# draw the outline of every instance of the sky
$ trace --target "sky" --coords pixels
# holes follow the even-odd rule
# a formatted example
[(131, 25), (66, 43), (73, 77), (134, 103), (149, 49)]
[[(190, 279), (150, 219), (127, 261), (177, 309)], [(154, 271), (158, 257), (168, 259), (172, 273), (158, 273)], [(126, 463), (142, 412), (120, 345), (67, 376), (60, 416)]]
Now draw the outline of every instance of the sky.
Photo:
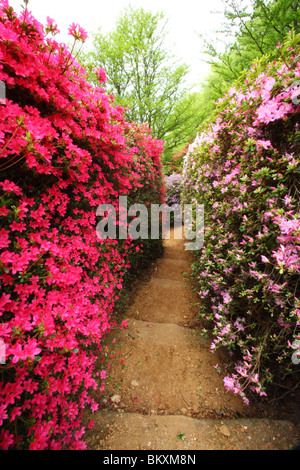
[[(102, 32), (106, 33), (113, 29), (117, 18), (127, 6), (140, 7), (155, 12), (164, 12), (168, 21), (167, 28), (169, 39), (168, 49), (190, 67), (190, 72), (188, 76), (188, 84), (201, 83), (209, 71), (209, 66), (202, 60), (207, 58), (203, 53), (203, 43), (199, 37), (199, 33), (215, 38), (215, 32), (223, 21), (223, 14), (212, 13), (215, 11), (223, 12), (223, 4), (222, 0), (112, 0), (29, 0), (28, 8), (37, 20), (45, 25), (47, 16), (55, 20), (61, 33), (55, 38), (60, 42), (72, 42), (67, 29), (72, 22), (77, 23), (89, 33), (97, 32), (100, 26)], [(22, 11), (23, 0), (9, 0), (9, 4), (18, 13)]]

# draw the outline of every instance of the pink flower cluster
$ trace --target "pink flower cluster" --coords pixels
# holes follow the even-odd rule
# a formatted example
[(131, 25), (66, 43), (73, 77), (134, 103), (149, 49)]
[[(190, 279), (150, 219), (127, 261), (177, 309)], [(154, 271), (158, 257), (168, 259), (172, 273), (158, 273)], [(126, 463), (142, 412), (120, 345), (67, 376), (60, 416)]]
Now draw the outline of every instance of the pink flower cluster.
[[(99, 240), (96, 235), (96, 210), (99, 204), (112, 203), (117, 209), (119, 195), (128, 195), (133, 202), (142, 194), (144, 201), (161, 203), (164, 196), (161, 157), (163, 143), (153, 138), (147, 126), (126, 122), (121, 108), (113, 105), (103, 89), (93, 87), (85, 80), (85, 71), (77, 64), (65, 45), (45, 37), (48, 32), (56, 33), (57, 27), (49, 17), (46, 29), (29, 14), (17, 16), (6, 2), (2, 0), (0, 10), (0, 79), (6, 83), (6, 104), (0, 106), (0, 222), (0, 320), (0, 341), (5, 344), (5, 363), (1, 363), (0, 402), (0, 449), (81, 449), (85, 447), (81, 417), (85, 406), (96, 411), (98, 405), (90, 393), (102, 393), (107, 367), (103, 350), (103, 339), (115, 324), (113, 312), (132, 259), (141, 254), (139, 241)], [(85, 32), (77, 25), (71, 25), (70, 32), (77, 40), (85, 40)], [(101, 372), (94, 367), (97, 357), (102, 364)]]
[(300, 261), (299, 170), (299, 100), (294, 99), (300, 92), (296, 86), (300, 72), (299, 54), (300, 50), (300, 37), (291, 35), (284, 45), (280, 46), (278, 60), (271, 64), (256, 65), (240, 79), (239, 86), (231, 88), (218, 103), (218, 112), (213, 120), (203, 126), (184, 159), (183, 180), (183, 203), (199, 203), (205, 205), (205, 237), (203, 249), (195, 254), (194, 276), (199, 285), (200, 315), (208, 322), (214, 335), (211, 347), (212, 352), (222, 345), (233, 351), (235, 360), (228, 359), (228, 369), (224, 384), (227, 389), (240, 394), (247, 403), (252, 392), (264, 397), (274, 382), (278, 383), (286, 377), (293, 380), (300, 371), (291, 361), (292, 353), (291, 344), (300, 337), (300, 287), (299, 283)]
[(73, 23), (70, 26), (68, 31), (70, 35), (74, 37), (77, 40), (79, 40), (83, 42), (87, 39), (87, 33), (80, 25)]

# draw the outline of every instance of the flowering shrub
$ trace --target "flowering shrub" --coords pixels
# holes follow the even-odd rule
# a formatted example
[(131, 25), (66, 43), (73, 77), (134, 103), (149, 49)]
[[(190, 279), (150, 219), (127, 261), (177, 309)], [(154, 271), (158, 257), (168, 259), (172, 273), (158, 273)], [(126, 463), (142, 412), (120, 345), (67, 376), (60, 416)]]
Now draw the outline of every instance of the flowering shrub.
[(205, 246), (194, 255), (193, 270), (200, 296), (200, 316), (206, 320), (213, 333), (212, 350), (225, 345), (231, 352), (224, 383), (227, 389), (240, 394), (247, 404), (252, 394), (266, 395), (273, 384), (287, 377), (299, 377), (299, 366), (292, 363), (293, 342), (300, 338), (300, 303), (299, 280), (300, 265), (299, 164), (299, 90), (296, 86), (300, 75), (300, 37), (291, 33), (283, 46), (278, 46), (278, 61), (269, 64), (266, 57), (255, 64), (219, 102), (213, 119), (203, 124), (197, 137), (184, 158), (182, 202), (205, 204)]
[[(180, 204), (181, 184), (181, 174), (174, 173), (168, 176), (165, 176), (165, 201), (167, 205), (171, 208), (174, 205)], [(170, 211), (170, 222), (174, 224), (174, 218), (175, 216), (173, 211)]]
[(170, 175), (165, 177), (165, 187), (166, 195), (165, 193), (166, 202), (170, 207), (174, 204), (180, 204), (181, 184), (181, 176), (182, 175), (174, 173)]
[[(113, 311), (132, 261), (144, 251), (140, 240), (99, 240), (96, 235), (96, 208), (103, 203), (111, 203), (118, 209), (118, 195), (128, 195), (130, 201), (164, 202), (161, 166), (162, 142), (153, 139), (147, 126), (126, 123), (122, 108), (113, 105), (113, 96), (106, 96), (104, 88), (90, 86), (85, 78), (85, 72), (65, 45), (55, 42), (57, 27), (49, 17), (45, 28), (26, 10), (17, 16), (6, 0), (0, 2), (0, 78), (6, 85), (6, 103), (0, 106), (0, 202), (0, 277), (1, 283), (0, 306), (0, 344), (5, 344), (6, 362), (0, 364), (0, 448), (5, 449), (84, 449), (81, 415), (85, 407), (98, 408), (90, 392), (100, 387), (101, 393), (108, 366), (104, 363), (103, 339), (114, 325)], [(71, 24), (69, 31), (76, 41), (85, 41), (86, 33), (77, 25)], [(102, 371), (96, 372), (95, 361), (103, 352)], [(105, 72), (99, 69), (99, 80), (105, 82)]]

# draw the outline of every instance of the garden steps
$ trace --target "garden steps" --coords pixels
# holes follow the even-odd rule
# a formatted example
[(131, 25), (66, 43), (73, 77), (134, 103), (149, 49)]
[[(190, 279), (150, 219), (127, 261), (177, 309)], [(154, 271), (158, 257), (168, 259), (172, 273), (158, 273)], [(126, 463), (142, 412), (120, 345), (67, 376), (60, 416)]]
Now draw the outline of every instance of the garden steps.
[[(220, 358), (209, 351), (209, 343), (201, 334), (200, 330), (180, 326), (175, 324), (147, 322), (130, 318), (128, 322), (128, 327), (118, 334), (114, 350), (117, 359), (112, 363), (110, 379), (106, 387), (106, 393), (111, 397), (115, 395), (119, 397), (116, 403), (112, 402), (112, 408), (146, 414), (183, 414), (189, 416), (207, 416), (213, 414), (220, 416), (232, 416), (238, 413), (243, 414), (249, 410), (238, 396), (226, 392), (223, 383), (223, 377), (214, 366), (218, 364)], [(124, 365), (120, 359), (124, 359)]]
[(220, 371), (218, 365), (223, 363), (223, 353), (220, 349), (214, 355), (210, 351), (210, 341), (201, 334), (200, 326), (196, 319), (195, 303), (197, 298), (184, 274), (190, 271), (191, 257), (185, 250), (183, 240), (165, 239), (164, 257), (156, 262), (151, 279), (141, 285), (125, 315), (129, 327), (116, 330), (115, 342), (109, 347), (114, 356), (110, 361), (111, 367), (105, 390), (105, 396), (100, 399), (100, 410), (84, 418), (94, 420), (95, 428), (85, 434), (88, 449), (117, 450), (168, 450), (185, 449), (194, 450), (217, 449), (289, 449), (300, 440), (299, 429), (290, 422), (258, 418), (251, 407), (246, 406), (240, 397), (226, 391), (223, 382), (224, 375)]
[[(278, 421), (267, 419), (249, 419), (245, 418), (224, 420), (220, 419), (197, 419), (180, 415), (145, 415), (138, 413), (130, 413), (107, 410), (101, 410), (94, 419), (95, 428), (93, 433), (89, 432), (89, 447), (98, 450), (164, 450), (184, 451), (215, 450), (282, 450), (289, 449), (295, 444), (295, 427), (288, 421)], [(190, 453), (186, 455), (194, 456)]]
[[(193, 303), (185, 283), (177, 279), (168, 279), (157, 277), (153, 277), (147, 284), (142, 286), (137, 294), (135, 299), (129, 310), (130, 315), (138, 319), (146, 321), (151, 321), (163, 323), (185, 324), (188, 320), (191, 321), (196, 318), (192, 311)], [(173, 274), (168, 277), (175, 277)]]
[(164, 258), (157, 261), (156, 271), (154, 275), (156, 279), (165, 279), (182, 281), (186, 272), (187, 276), (191, 274), (191, 266), (189, 261), (185, 259), (174, 259)]

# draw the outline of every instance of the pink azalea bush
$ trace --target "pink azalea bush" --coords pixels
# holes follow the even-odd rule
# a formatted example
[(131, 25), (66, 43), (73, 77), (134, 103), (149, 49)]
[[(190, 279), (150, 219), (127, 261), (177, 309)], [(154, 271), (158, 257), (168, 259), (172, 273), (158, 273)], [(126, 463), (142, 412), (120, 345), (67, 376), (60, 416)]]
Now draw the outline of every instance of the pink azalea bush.
[(213, 335), (211, 350), (224, 346), (230, 351), (226, 377), (224, 383), (227, 389), (241, 395), (246, 403), (257, 394), (262, 397), (268, 394), (272, 384), (279, 383), (285, 378), (299, 378), (299, 366), (292, 362), (293, 342), (300, 339), (300, 302), (299, 279), (300, 267), (299, 166), (299, 115), (300, 37), (291, 33), (284, 44), (278, 48), (278, 61), (269, 64), (265, 57), (251, 68), (219, 102), (212, 120), (203, 124), (195, 141), (190, 146), (184, 160), (182, 203), (205, 204), (205, 238), (203, 248), (194, 255), (193, 270), (200, 296), (200, 316), (206, 321), (205, 330), (209, 327)]
[[(114, 105), (114, 98), (102, 88), (91, 86), (86, 80), (84, 71), (65, 45), (55, 41), (57, 26), (49, 17), (45, 28), (26, 10), (18, 16), (5, 0), (0, 2), (0, 80), (6, 84), (6, 103), (0, 105), (0, 222), (0, 318), (0, 334), (1, 346), (5, 345), (5, 360), (0, 362), (0, 449), (81, 449), (85, 447), (83, 439), (82, 412), (87, 406), (96, 411), (97, 405), (90, 392), (102, 391), (108, 365), (104, 359), (103, 340), (115, 324), (113, 312), (132, 262), (146, 251), (141, 240), (101, 240), (96, 237), (97, 207), (103, 203), (112, 203), (117, 209), (119, 195), (128, 195), (130, 202), (162, 203), (164, 199), (161, 157), (163, 143), (154, 139), (146, 126), (125, 122), (122, 108)], [(86, 32), (77, 25), (71, 24), (69, 31), (76, 41), (85, 41)], [(96, 359), (103, 354), (101, 371), (95, 367)], [(101, 82), (105, 82), (105, 72), (101, 70), (99, 76)]]

